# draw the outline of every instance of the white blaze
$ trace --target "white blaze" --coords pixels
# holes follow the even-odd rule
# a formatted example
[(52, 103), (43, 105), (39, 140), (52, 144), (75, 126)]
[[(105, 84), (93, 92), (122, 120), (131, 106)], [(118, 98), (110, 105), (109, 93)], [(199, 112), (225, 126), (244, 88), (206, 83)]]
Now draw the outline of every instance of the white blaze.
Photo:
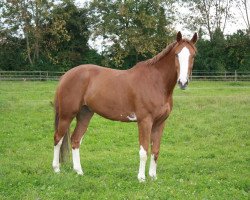
[(141, 145), (140, 148), (139, 154), (140, 158), (140, 163), (138, 175), (138, 179), (140, 182), (144, 182), (145, 180), (145, 169), (147, 158), (147, 153)]
[(180, 66), (180, 72), (178, 80), (180, 80), (181, 83), (184, 84), (187, 82), (188, 78), (188, 67), (190, 52), (188, 48), (186, 47), (184, 47), (180, 52), (178, 55), (179, 62)]

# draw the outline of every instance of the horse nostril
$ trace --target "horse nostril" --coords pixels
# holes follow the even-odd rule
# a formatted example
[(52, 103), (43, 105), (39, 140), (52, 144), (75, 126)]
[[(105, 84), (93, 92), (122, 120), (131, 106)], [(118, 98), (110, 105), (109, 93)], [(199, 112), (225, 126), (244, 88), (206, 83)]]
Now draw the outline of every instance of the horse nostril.
[(188, 84), (188, 79), (186, 82), (182, 83), (180, 80), (180, 78), (177, 82), (179, 86), (182, 90), (185, 90)]

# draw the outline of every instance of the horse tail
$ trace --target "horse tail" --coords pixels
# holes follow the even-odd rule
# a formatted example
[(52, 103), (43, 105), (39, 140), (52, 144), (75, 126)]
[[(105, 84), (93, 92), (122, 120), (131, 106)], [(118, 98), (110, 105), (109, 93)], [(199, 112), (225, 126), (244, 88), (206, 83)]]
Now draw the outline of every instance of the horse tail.
[(53, 105), (55, 113), (54, 123), (54, 127), (56, 133), (58, 129), (59, 117), (59, 111), (57, 99), (57, 93), (54, 100), (54, 104), (50, 103)]
[[(63, 163), (68, 161), (70, 157), (70, 144), (69, 146), (70, 136), (69, 131), (68, 129), (64, 135), (60, 150), (60, 163)], [(58, 130), (58, 126), (60, 118), (59, 117), (59, 112), (58, 97), (56, 92), (54, 103), (55, 116), (54, 121), (54, 128), (56, 133)]]

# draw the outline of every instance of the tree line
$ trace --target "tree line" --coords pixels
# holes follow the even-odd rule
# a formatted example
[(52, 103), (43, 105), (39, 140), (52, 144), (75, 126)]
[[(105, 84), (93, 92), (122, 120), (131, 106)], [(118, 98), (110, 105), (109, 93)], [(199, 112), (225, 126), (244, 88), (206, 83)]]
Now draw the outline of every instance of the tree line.
[[(152, 57), (163, 49), (166, 45), (174, 40), (176, 32), (176, 23), (182, 23), (188, 30), (198, 32), (200, 38), (197, 44), (198, 51), (194, 65), (194, 70), (211, 71), (230, 71), (234, 70), (245, 71), (250, 71), (250, 31), (247, 0), (196, 0), (192, 1), (182, 0), (178, 1), (168, 0), (113, 0), (93, 0), (81, 7), (73, 0), (3, 0), (0, 4), (0, 70), (21, 70), (64, 71), (81, 64), (91, 63), (113, 68), (128, 69), (138, 62)], [(228, 24), (236, 20), (231, 12), (233, 7), (238, 8), (245, 23), (245, 27), (230, 35), (225, 35), (225, 29)], [(100, 41), (94, 50), (88, 43), (94, 40)], [(184, 7), (190, 12), (180, 13), (180, 6)]]

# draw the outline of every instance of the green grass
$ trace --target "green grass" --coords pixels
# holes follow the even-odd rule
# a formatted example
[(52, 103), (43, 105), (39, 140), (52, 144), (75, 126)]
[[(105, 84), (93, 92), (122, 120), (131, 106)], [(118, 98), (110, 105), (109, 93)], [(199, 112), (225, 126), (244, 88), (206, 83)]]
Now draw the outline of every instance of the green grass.
[(60, 174), (54, 174), (51, 166), (53, 153), (53, 110), (49, 104), (53, 99), (56, 82), (0, 82), (0, 199), (129, 199), (249, 199), (250, 183), (250, 151), (249, 147), (250, 127), (250, 82), (192, 82), (187, 91), (175, 90), (174, 99), (174, 108), (165, 128), (162, 141), (157, 173), (159, 179), (153, 182), (147, 177), (146, 183), (138, 183), (137, 178), (139, 160), (137, 127), (136, 123), (121, 123), (106, 120), (96, 115), (92, 120), (81, 148), (81, 161), (85, 172), (84, 176), (78, 176), (73, 172), (71, 164), (62, 165)]

